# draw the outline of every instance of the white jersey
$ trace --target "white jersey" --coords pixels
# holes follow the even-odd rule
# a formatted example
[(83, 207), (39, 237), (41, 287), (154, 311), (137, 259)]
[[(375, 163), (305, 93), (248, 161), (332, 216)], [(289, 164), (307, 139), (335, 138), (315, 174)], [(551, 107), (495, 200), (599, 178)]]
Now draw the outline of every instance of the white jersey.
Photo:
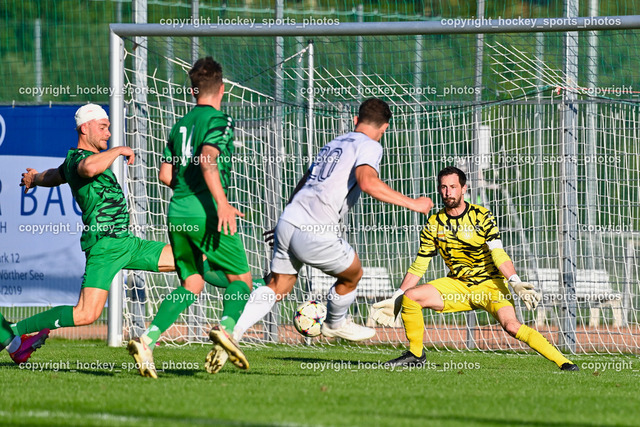
[[(358, 166), (367, 165), (373, 167), (379, 174), (379, 167), (383, 152), (382, 146), (378, 142), (359, 132), (351, 132), (333, 140), (321, 149), (310, 169), (310, 173), (305, 184), (295, 195), (292, 201), (286, 207), (280, 218), (300, 228), (320, 234), (339, 231), (339, 223), (346, 213), (358, 200), (361, 190), (356, 179), (355, 170)], [(329, 227), (313, 227), (318, 225), (325, 225)]]

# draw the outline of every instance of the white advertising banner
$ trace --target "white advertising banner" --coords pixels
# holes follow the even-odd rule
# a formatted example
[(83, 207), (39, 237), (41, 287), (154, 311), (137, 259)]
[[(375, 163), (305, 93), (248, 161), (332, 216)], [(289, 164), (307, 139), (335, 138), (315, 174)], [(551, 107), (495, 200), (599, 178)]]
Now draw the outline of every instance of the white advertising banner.
[(80, 247), (80, 237), (82, 230), (81, 213), (67, 184), (51, 188), (40, 187), (30, 190), (26, 195), (19, 185), (22, 173), (29, 167), (41, 171), (59, 166), (63, 162), (67, 150), (76, 144), (77, 137), (73, 125), (73, 114), (76, 108), (64, 106), (59, 111), (46, 107), (20, 107), (13, 109), (0, 106), (0, 307), (73, 305), (77, 303), (86, 259)]

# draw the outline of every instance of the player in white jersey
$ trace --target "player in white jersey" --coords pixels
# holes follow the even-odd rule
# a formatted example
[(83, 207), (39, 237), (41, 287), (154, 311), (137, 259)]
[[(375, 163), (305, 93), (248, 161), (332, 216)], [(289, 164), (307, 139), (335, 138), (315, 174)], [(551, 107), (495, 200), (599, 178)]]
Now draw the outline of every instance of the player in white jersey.
[(413, 199), (393, 190), (379, 179), (379, 165), (384, 151), (379, 142), (389, 124), (391, 112), (386, 102), (373, 97), (363, 102), (355, 119), (355, 130), (335, 139), (321, 149), (314, 162), (298, 184), (275, 228), (273, 257), (271, 265), (272, 276), (268, 285), (255, 289), (234, 329), (234, 338), (239, 340), (247, 329), (264, 317), (274, 305), (293, 289), (300, 268), (304, 263), (316, 268), (338, 279), (327, 295), (328, 305), (327, 318), (323, 324), (322, 333), (327, 337), (338, 337), (354, 341), (369, 339), (375, 335), (376, 330), (355, 324), (347, 315), (350, 306), (356, 298), (356, 287), (363, 273), (360, 261), (353, 248), (339, 236), (342, 218), (357, 201), (361, 190), (381, 201), (408, 208), (426, 215), (434, 205), (428, 197)]

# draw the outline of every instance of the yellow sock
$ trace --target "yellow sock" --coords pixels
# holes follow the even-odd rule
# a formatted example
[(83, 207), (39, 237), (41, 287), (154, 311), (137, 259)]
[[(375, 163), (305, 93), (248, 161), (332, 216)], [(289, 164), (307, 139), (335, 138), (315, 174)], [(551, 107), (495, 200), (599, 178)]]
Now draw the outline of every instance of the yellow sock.
[(402, 309), (401, 314), (407, 338), (409, 340), (410, 346), (409, 350), (417, 357), (421, 357), (423, 353), (424, 321), (422, 313), (422, 307), (416, 302), (410, 299), (405, 294), (402, 301)]
[(519, 329), (516, 335), (517, 339), (528, 344), (533, 349), (549, 360), (555, 362), (560, 367), (565, 363), (572, 363), (543, 336), (537, 331), (523, 324)]

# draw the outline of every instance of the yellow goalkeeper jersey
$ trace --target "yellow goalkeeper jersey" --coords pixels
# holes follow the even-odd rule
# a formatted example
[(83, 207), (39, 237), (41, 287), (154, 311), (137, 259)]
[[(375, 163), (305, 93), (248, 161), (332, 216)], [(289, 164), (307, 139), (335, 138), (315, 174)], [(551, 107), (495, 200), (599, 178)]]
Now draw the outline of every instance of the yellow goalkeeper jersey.
[(443, 258), (450, 271), (448, 276), (466, 282), (468, 286), (476, 285), (488, 279), (504, 278), (494, 263), (488, 243), (494, 242), (493, 246), (502, 248), (499, 231), (494, 217), (490, 211), (482, 206), (466, 203), (466, 208), (460, 216), (450, 216), (443, 209), (429, 217), (427, 222), (420, 235), (420, 247), (416, 258), (408, 272), (422, 278), (431, 259), (438, 251)]

